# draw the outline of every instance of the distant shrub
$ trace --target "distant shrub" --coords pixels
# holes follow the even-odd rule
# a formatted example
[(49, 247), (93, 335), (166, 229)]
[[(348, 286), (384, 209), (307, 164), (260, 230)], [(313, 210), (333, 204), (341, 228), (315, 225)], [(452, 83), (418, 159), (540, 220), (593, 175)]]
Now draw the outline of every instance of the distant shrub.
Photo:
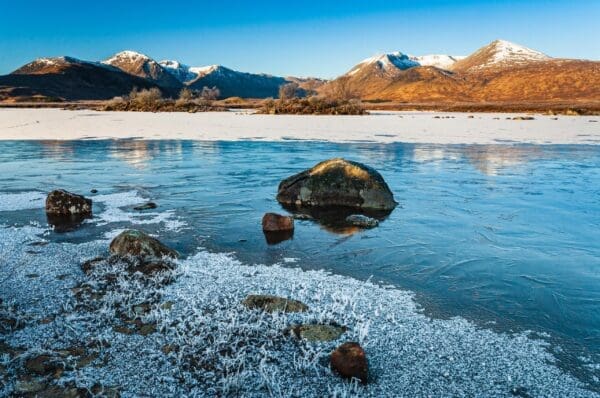
[(142, 106), (150, 107), (155, 105), (162, 100), (162, 94), (159, 88), (153, 87), (155, 88), (145, 89), (138, 91), (135, 87), (132, 91), (129, 96), (129, 100)]
[(220, 96), (221, 95), (220, 90), (216, 87), (214, 87), (210, 88), (205, 86), (202, 90), (200, 96), (202, 99), (211, 101), (213, 100), (217, 100)]
[(295, 82), (289, 82), (291, 83), (284, 84), (279, 87), (279, 99), (285, 100), (299, 97), (303, 96), (303, 90), (301, 90), (299, 84)]
[(266, 114), (305, 114), (328, 115), (363, 115), (368, 113), (362, 104), (359, 100), (341, 100), (318, 97), (303, 98), (283, 99), (276, 100), (270, 99), (263, 101), (259, 109), (259, 113)]
[(116, 97), (103, 104), (97, 109), (107, 111), (133, 111), (156, 112), (187, 112), (192, 113), (210, 111), (223, 111), (227, 108), (212, 105), (212, 101), (208, 101), (201, 98), (194, 98), (198, 94), (187, 88), (182, 89), (177, 100), (167, 99), (163, 99), (160, 90), (156, 88), (152, 88), (148, 90), (140, 90), (134, 89), (126, 98), (120, 97)]

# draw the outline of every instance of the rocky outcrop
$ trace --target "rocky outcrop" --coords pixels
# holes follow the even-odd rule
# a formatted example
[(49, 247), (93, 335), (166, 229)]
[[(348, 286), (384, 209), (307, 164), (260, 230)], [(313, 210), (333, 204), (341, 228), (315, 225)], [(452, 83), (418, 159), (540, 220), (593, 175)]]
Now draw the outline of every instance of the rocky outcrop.
[(375, 170), (363, 164), (339, 158), (334, 158), (320, 163), (312, 168), (287, 178), (280, 183), (276, 200), (285, 205), (329, 207), (327, 206), (340, 206), (372, 210), (393, 210), (396, 205), (391, 191), (381, 175)]
[(250, 309), (259, 309), (268, 312), (304, 312), (308, 310), (308, 306), (301, 302), (296, 300), (280, 297), (268, 295), (248, 295), (242, 303), (246, 307)]
[(83, 215), (92, 215), (92, 200), (76, 194), (63, 190), (54, 190), (48, 194), (45, 207), (47, 214), (58, 216)]
[(179, 253), (169, 248), (156, 239), (139, 230), (126, 230), (113, 239), (109, 248), (112, 254), (120, 256), (129, 256), (147, 258), (159, 258), (166, 257), (177, 258)]
[(355, 342), (348, 342), (341, 345), (332, 352), (330, 359), (331, 369), (342, 377), (351, 379), (354, 378), (359, 379), (362, 383), (366, 383), (368, 379), (368, 364), (365, 352), (359, 344)]

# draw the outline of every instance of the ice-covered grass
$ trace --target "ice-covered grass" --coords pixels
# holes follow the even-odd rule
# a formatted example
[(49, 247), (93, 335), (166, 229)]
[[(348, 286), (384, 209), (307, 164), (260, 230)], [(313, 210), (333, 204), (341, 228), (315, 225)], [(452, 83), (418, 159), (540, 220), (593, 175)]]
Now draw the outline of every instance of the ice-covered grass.
[(45, 202), (46, 194), (38, 191), (26, 191), (28, 192), (12, 193), (4, 193), (0, 194), (0, 211), (13, 211), (30, 209), (41, 208), (45, 207)]
[(92, 197), (94, 203), (99, 203), (104, 207), (103, 211), (96, 215), (88, 221), (100, 225), (106, 225), (112, 223), (121, 223), (126, 222), (135, 225), (141, 225), (162, 224), (166, 230), (173, 231), (177, 231), (188, 225), (176, 215), (174, 210), (162, 211), (150, 211), (136, 212), (131, 210), (132, 207), (141, 204), (147, 200), (136, 191), (127, 191), (114, 193), (98, 195)]
[[(91, 365), (64, 372), (59, 383), (75, 382), (81, 387), (90, 387), (98, 382), (105, 386), (118, 387), (123, 397), (140, 396), (395, 396), (535, 396), (590, 397), (598, 395), (584, 389), (581, 383), (557, 367), (544, 342), (524, 334), (508, 335), (481, 329), (461, 318), (445, 320), (432, 319), (421, 313), (411, 293), (320, 271), (303, 271), (297, 268), (243, 264), (230, 255), (202, 251), (177, 262), (175, 271), (157, 276), (125, 273), (123, 262), (99, 262), (88, 276), (79, 267), (83, 260), (107, 255), (108, 239), (76, 244), (50, 242), (28, 246), (44, 240), (45, 228), (33, 226), (18, 228), (2, 226), (0, 230), (0, 253), (4, 263), (0, 270), (0, 294), (4, 304), (15, 305), (10, 311), (24, 320), (23, 327), (4, 336), (7, 344), (27, 350), (17, 359), (1, 358), (9, 376), (4, 394), (11, 392), (24, 357), (77, 345), (87, 345), (91, 340), (109, 342), (99, 349), (98, 358)], [(328, 353), (342, 341), (358, 341), (364, 346), (370, 363), (370, 383), (366, 386), (346, 382), (331, 373), (328, 367)], [(296, 314), (269, 314), (245, 309), (240, 303), (248, 293), (275, 294), (300, 300), (310, 306), (309, 312)], [(339, 341), (330, 343), (310, 343), (299, 341), (285, 333), (286, 327), (299, 322), (338, 323), (350, 328)], [(118, 333), (113, 329), (137, 318), (143, 324), (155, 325), (157, 331), (147, 335)], [(98, 294), (76, 297), (70, 288), (86, 286)], [(39, 322), (50, 313), (55, 317), (50, 323)], [(134, 308), (148, 304), (140, 313)]]

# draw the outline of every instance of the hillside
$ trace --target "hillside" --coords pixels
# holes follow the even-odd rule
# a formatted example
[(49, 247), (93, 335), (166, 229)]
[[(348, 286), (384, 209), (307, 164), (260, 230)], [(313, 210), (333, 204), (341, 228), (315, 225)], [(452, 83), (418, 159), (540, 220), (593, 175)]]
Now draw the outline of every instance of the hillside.
[(22, 101), (29, 100), (97, 100), (108, 99), (128, 93), (135, 87), (140, 88), (146, 88), (157, 87), (153, 83), (145, 79), (127, 74), (115, 68), (97, 63), (88, 62), (69, 57), (60, 57), (58, 58), (44, 58), (36, 60), (18, 69), (11, 74), (0, 77), (0, 100)]
[[(538, 51), (502, 40), (496, 40), (466, 57), (433, 56), (411, 57), (398, 53), (386, 54), (368, 59), (358, 64), (347, 73), (320, 88), (320, 92), (325, 95), (354, 97), (372, 101), (391, 101), (417, 103), (490, 102), (572, 102), (591, 101), (600, 102), (600, 62), (579, 60), (554, 59)], [(423, 66), (426, 62), (438, 66)]]

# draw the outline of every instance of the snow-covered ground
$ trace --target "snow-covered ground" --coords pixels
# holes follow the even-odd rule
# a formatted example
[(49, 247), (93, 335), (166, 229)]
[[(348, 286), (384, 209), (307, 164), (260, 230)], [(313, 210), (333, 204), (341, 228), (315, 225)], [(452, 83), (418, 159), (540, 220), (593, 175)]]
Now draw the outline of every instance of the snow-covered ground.
[(367, 116), (321, 116), (257, 115), (242, 111), (197, 113), (193, 114), (182, 113), (97, 112), (88, 110), (72, 111), (53, 109), (0, 109), (0, 139), (10, 140), (33, 139), (40, 140), (53, 139), (62, 140), (116, 138), (217, 140), (262, 140), (269, 141), (292, 140), (317, 140), (343, 142), (372, 142), (387, 143), (396, 142), (450, 144), (492, 144), (517, 142), (543, 144), (600, 144), (600, 116), (560, 116), (534, 115), (535, 120), (508, 120), (524, 114), (417, 112), (374, 112)]
[[(105, 294), (79, 305), (71, 288), (85, 282), (93, 287), (100, 283), (82, 272), (80, 265), (84, 260), (107, 255), (108, 237), (81, 243), (53, 242), (47, 228), (33, 224), (22, 226), (0, 225), (0, 280), (2, 303), (13, 307), (23, 327), (5, 336), (8, 345), (27, 349), (15, 360), (4, 354), (2, 361), (8, 380), (0, 394), (10, 394), (23, 359), (99, 340), (108, 342), (95, 350), (95, 358), (89, 365), (66, 371), (60, 375), (60, 383), (74, 382), (81, 387), (89, 387), (97, 383), (120, 390), (122, 397), (145, 396), (304, 396), (436, 397), (441, 396), (472, 397), (536, 396), (593, 397), (598, 395), (584, 389), (581, 383), (558, 368), (554, 359), (546, 350), (546, 343), (527, 334), (500, 334), (477, 326), (461, 318), (431, 319), (421, 312), (410, 292), (319, 271), (306, 271), (296, 268), (244, 264), (226, 253), (210, 253), (199, 247), (195, 253), (177, 262), (174, 282), (165, 286), (158, 281), (119, 272), (119, 263), (96, 266), (115, 276)], [(358, 341), (365, 347), (370, 367), (370, 383), (366, 386), (349, 383), (330, 373), (327, 354), (342, 341)], [(299, 314), (267, 314), (246, 309), (239, 303), (250, 293), (274, 294), (301, 300), (311, 308), (308, 312)], [(283, 332), (289, 325), (300, 322), (338, 323), (350, 328), (337, 342), (311, 343), (299, 341)], [(147, 335), (118, 333), (115, 328), (121, 322), (115, 313), (116, 309), (125, 310), (153, 298), (154, 303), (142, 321), (156, 324), (156, 331)], [(116, 219), (138, 224), (136, 217), (114, 216), (114, 209), (131, 201), (135, 193), (103, 195), (106, 214), (98, 214), (100, 224)], [(19, 209), (14, 196), (0, 196), (0, 211)], [(21, 193), (23, 210), (39, 202), (38, 192)]]

